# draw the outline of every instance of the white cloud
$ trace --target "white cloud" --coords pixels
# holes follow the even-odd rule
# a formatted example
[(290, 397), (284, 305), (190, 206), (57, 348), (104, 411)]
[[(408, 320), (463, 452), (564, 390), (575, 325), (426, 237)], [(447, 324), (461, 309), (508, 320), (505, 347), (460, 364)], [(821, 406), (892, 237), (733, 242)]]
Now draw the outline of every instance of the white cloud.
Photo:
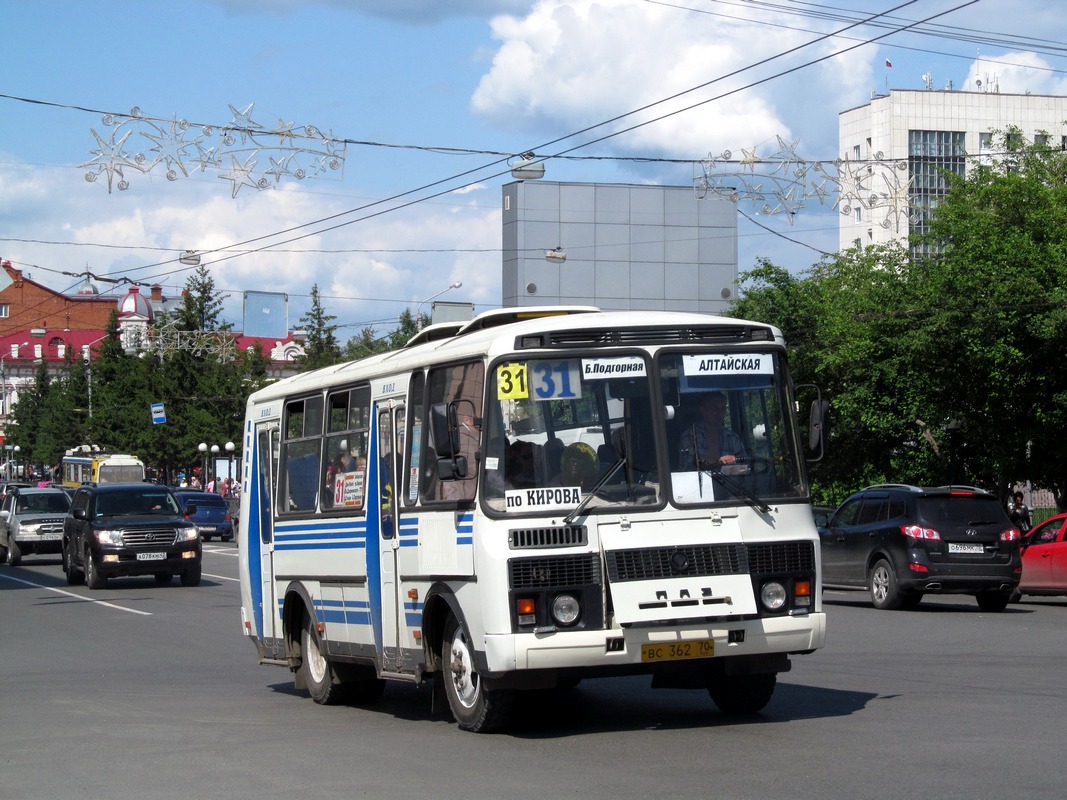
[(708, 85), (612, 125), (615, 130), (657, 117), (668, 116), (596, 147), (631, 153), (654, 153), (684, 158), (775, 141), (777, 135), (789, 139), (799, 132), (815, 135), (816, 127), (810, 124), (813, 95), (818, 93), (822, 132), (834, 125), (836, 109), (861, 97), (872, 71), (864, 58), (851, 54), (751, 88), (741, 88), (842, 47), (825, 41), (729, 77), (734, 72), (815, 39), (815, 35), (784, 27), (768, 27), (740, 17), (725, 18), (656, 4), (606, 0), (591, 3), (574, 0), (542, 0), (524, 17), (498, 17), (492, 21), (493, 35), (501, 44), (488, 73), (484, 75), (471, 101), (474, 112), (501, 127), (560, 136), (704, 84)]
[(1012, 52), (995, 57), (978, 59), (971, 65), (962, 90), (975, 91), (979, 80), (986, 91), (996, 91), (1007, 94), (1064, 95), (1067, 91), (1067, 80), (1061, 70), (1053, 69), (1049, 63), (1035, 53), (1021, 52)]
[[(392, 319), (458, 279), (464, 288), (449, 293), (449, 300), (479, 303), (480, 310), (500, 305), (500, 216), (498, 187), (427, 203), (232, 259), (232, 250), (250, 250), (362, 216), (358, 213), (244, 245), (238, 243), (314, 220), (324, 220), (366, 203), (364, 199), (313, 192), (304, 184), (232, 197), (210, 179), (138, 184), (127, 192), (108, 194), (104, 186), (87, 184), (77, 169), (32, 170), (0, 162), (0, 185), (17, 186), (22, 209), (8, 219), (23, 241), (0, 241), (0, 254), (40, 283), (64, 292), (77, 287), (82, 272), (161, 284), (167, 296), (178, 296), (192, 270), (176, 261), (185, 249), (199, 250), (218, 290), (228, 292), (224, 318), (240, 327), (243, 291), (254, 290), (288, 293), (290, 328), (307, 311), (311, 286), (317, 284), (330, 314), (347, 327), (338, 332), (342, 341), (357, 334), (362, 324)], [(96, 281), (102, 292), (111, 291), (111, 283)], [(11, 210), (0, 200), (0, 212)]]

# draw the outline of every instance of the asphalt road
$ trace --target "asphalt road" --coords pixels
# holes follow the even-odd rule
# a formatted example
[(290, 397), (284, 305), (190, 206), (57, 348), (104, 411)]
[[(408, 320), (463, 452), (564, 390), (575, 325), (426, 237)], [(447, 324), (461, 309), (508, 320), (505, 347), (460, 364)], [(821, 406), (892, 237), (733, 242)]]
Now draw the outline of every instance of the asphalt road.
[(204, 579), (199, 588), (157, 587), (151, 579), (118, 579), (104, 592), (66, 586), (58, 560), (27, 557), (18, 568), (0, 567), (0, 799), (5, 800), (158, 800), (173, 798), (476, 798), (537, 799), (869, 797), (987, 798), (1062, 798), (1067, 784), (1067, 759), (1062, 758), (1065, 702), (1062, 675), (1067, 645), (1067, 598), (1028, 599), (1000, 614), (982, 614), (971, 598), (928, 599), (914, 612), (875, 612), (860, 593), (827, 592), (829, 645), (815, 654), (794, 659), (794, 671), (780, 676), (776, 696), (763, 714), (740, 722), (719, 715), (704, 692), (651, 690), (645, 678), (584, 681), (577, 689), (526, 696), (520, 721), (506, 734), (476, 735), (460, 732), (449, 719), (430, 716), (430, 689), (392, 683), (374, 708), (321, 707), (294, 691), (288, 671), (255, 665), (255, 650), (240, 631), (236, 548), (230, 544), (205, 544)]

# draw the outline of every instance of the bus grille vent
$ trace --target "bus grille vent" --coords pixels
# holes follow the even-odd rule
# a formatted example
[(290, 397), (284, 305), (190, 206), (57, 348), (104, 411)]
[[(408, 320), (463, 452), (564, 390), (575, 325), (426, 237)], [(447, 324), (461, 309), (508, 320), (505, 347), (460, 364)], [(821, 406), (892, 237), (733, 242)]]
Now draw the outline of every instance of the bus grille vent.
[(722, 544), (655, 548), (612, 551), (608, 553), (608, 573), (610, 581), (617, 582), (688, 576), (698, 576), (743, 574), (748, 572), (748, 556), (743, 544)]
[(587, 542), (587, 530), (585, 526), (566, 526), (564, 527), (548, 527), (517, 529), (510, 530), (510, 549), (529, 549), (584, 546)]
[(629, 345), (650, 345), (680, 343), (708, 343), (713, 344), (767, 341), (773, 338), (768, 328), (760, 326), (732, 325), (707, 326), (675, 328), (671, 327), (657, 327), (622, 329), (599, 329), (555, 331), (547, 335), (547, 347), (570, 347)]
[(600, 566), (597, 553), (586, 553), (578, 555), (542, 558), (514, 559), (509, 561), (509, 580), (511, 590), (522, 590), (570, 586), (579, 586), (600, 583)]
[(748, 555), (751, 573), (757, 575), (811, 572), (815, 572), (815, 561), (814, 544), (809, 541), (793, 541), (748, 545)]

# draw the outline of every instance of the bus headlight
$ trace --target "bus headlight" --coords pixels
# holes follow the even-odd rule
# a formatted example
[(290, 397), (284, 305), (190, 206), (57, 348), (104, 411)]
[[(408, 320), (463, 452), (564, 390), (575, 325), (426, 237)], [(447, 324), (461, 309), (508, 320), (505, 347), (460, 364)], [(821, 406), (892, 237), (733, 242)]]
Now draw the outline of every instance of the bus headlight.
[(772, 580), (763, 584), (760, 591), (760, 598), (763, 605), (770, 611), (780, 611), (785, 605), (787, 598), (787, 594), (785, 586), (780, 581)]
[(554, 621), (559, 625), (565, 627), (573, 625), (579, 618), (581, 609), (578, 599), (572, 595), (568, 594), (559, 594), (553, 600), (551, 606), (551, 614)]

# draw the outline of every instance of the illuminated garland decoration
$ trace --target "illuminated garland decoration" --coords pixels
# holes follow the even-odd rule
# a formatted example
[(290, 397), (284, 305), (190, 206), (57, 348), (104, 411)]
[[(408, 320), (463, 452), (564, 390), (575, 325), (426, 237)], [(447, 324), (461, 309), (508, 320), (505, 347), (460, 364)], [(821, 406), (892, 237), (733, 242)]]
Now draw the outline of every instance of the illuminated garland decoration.
[(693, 185), (699, 198), (711, 193), (739, 202), (750, 203), (765, 215), (786, 213), (792, 226), (797, 213), (810, 202), (826, 206), (833, 197), (832, 207), (847, 217), (858, 207), (870, 212), (885, 212), (879, 225), (901, 232), (901, 224), (916, 220), (916, 209), (909, 199), (913, 180), (902, 178), (908, 171), (908, 160), (887, 161), (879, 150), (871, 160), (852, 162), (847, 157), (828, 162), (805, 160), (796, 153), (797, 142), (789, 143), (778, 136), (778, 151), (766, 161), (757, 155), (755, 147), (750, 150), (742, 149), (742, 159), (734, 160), (730, 151), (725, 151), (718, 157), (710, 155), (698, 163)]
[[(269, 129), (252, 120), (253, 103), (241, 111), (230, 105), (233, 120), (225, 126), (193, 124), (183, 119), (167, 120), (145, 117), (139, 108), (132, 109), (129, 115), (105, 114), (101, 123), (110, 130), (102, 137), (94, 128), (90, 130), (98, 145), (89, 151), (92, 159), (78, 166), (89, 169), (84, 178), (91, 183), (106, 175), (109, 194), (116, 188), (123, 192), (130, 188), (129, 172), (148, 174), (161, 165), (167, 179), (171, 181), (210, 169), (220, 171), (219, 178), (231, 182), (231, 196), (235, 198), (242, 187), (249, 186), (258, 190), (273, 188), (284, 178), (303, 180), (311, 178), (342, 178), (347, 144), (312, 125), (297, 126), (280, 120), (276, 127)], [(143, 139), (148, 141), (143, 149), (135, 147)]]

